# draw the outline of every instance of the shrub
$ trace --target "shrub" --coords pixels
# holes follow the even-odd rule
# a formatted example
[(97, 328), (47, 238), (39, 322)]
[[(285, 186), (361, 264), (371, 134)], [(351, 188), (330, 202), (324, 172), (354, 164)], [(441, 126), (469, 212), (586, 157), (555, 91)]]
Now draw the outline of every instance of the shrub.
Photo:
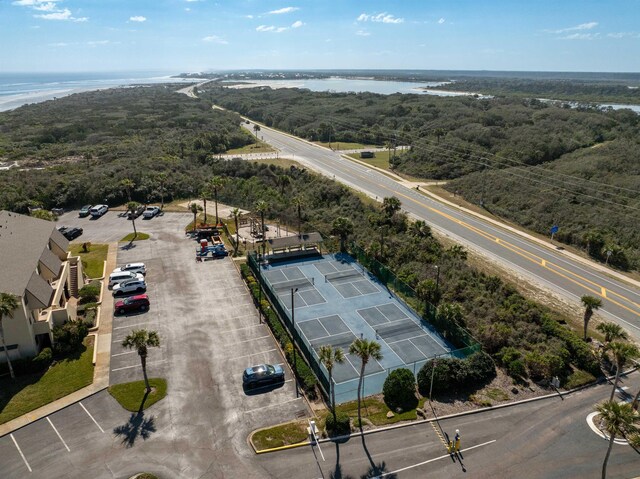
[(386, 404), (392, 411), (400, 408), (404, 411), (410, 410), (416, 407), (418, 401), (415, 393), (416, 387), (416, 381), (412, 372), (408, 369), (404, 368), (393, 370), (386, 378), (383, 387), (384, 400)]
[(54, 348), (55, 354), (64, 355), (72, 353), (79, 349), (88, 333), (88, 327), (82, 320), (69, 320), (64, 325), (55, 327), (53, 330)]
[(93, 284), (89, 284), (84, 286), (79, 290), (80, 302), (81, 304), (90, 303), (96, 302), (98, 298), (100, 293), (100, 289), (97, 285)]
[[(433, 393), (436, 394), (442, 392), (456, 392), (467, 388), (480, 386), (488, 382), (495, 377), (496, 373), (494, 364), (490, 356), (483, 352), (477, 352), (465, 359), (449, 358), (444, 358), (435, 360), (436, 364), (433, 376)], [(423, 396), (428, 396), (431, 387), (432, 369), (433, 360), (426, 363), (420, 370), (418, 374), (418, 389)]]
[(38, 355), (31, 360), (32, 365), (33, 367), (33, 371), (40, 371), (48, 368), (53, 360), (53, 354), (51, 348), (44, 348)]
[(495, 365), (491, 357), (487, 354), (481, 351), (480, 351), (473, 354), (466, 359), (466, 378), (460, 378), (462, 379), (461, 383), (465, 382), (475, 386), (480, 386), (492, 380), (496, 375)]
[(516, 379), (521, 379), (527, 377), (527, 372), (526, 367), (522, 359), (515, 359), (506, 365), (507, 371), (510, 376)]
[(327, 432), (330, 436), (337, 435), (345, 435), (350, 433), (350, 419), (347, 413), (343, 412), (337, 412), (336, 417), (336, 421), (334, 422), (333, 414), (329, 413), (326, 417), (325, 422), (325, 427)]

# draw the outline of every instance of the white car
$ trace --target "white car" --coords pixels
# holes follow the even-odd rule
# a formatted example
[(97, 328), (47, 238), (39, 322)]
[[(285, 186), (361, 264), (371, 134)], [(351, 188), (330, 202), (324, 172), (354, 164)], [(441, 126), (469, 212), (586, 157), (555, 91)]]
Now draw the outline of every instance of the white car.
[(147, 286), (144, 280), (137, 279), (128, 280), (117, 284), (113, 287), (113, 295), (118, 296), (130, 293), (141, 293), (146, 291)]
[(90, 215), (95, 218), (101, 217), (101, 216), (105, 214), (108, 210), (109, 209), (107, 205), (94, 205), (90, 210)]
[(126, 272), (139, 273), (146, 276), (146, 268), (145, 264), (141, 262), (136, 263), (129, 263), (115, 269), (114, 269), (113, 273), (120, 272)]
[(154, 217), (160, 213), (160, 208), (157, 206), (148, 206), (143, 213), (143, 217), (149, 219)]
[(138, 280), (144, 280), (144, 276), (142, 274), (131, 271), (115, 271), (109, 276), (109, 280), (108, 287), (111, 288), (116, 285), (125, 281), (137, 279)]

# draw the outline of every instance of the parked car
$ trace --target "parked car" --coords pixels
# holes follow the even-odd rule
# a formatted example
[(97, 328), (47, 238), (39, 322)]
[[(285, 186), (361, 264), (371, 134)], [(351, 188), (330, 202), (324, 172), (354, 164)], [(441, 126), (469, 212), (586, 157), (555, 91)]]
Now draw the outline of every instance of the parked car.
[(143, 217), (147, 219), (153, 218), (154, 217), (160, 213), (160, 208), (157, 206), (149, 206), (144, 210), (143, 215)]
[(83, 232), (83, 228), (73, 227), (71, 228), (65, 228), (65, 231), (61, 233), (70, 241), (80, 236)]
[(127, 219), (129, 219), (129, 220), (138, 218), (145, 210), (145, 209), (144, 205), (140, 205), (133, 211), (129, 211), (127, 214)]
[(51, 213), (57, 216), (62, 216), (60, 215), (64, 214), (64, 209), (62, 208), (52, 208), (51, 211)]
[(97, 218), (101, 217), (103, 215), (108, 212), (108, 208), (109, 209), (107, 205), (95, 205), (90, 209), (90, 213), (92, 217)]
[(56, 229), (60, 232), (60, 233), (64, 235), (65, 233), (69, 228), (70, 227), (65, 226), (61, 226)]
[(109, 276), (109, 280), (108, 287), (112, 288), (116, 285), (125, 281), (134, 280), (144, 280), (144, 276), (138, 273), (130, 271), (117, 271), (113, 270), (115, 271)]
[(113, 273), (126, 272), (139, 273), (146, 276), (146, 268), (145, 263), (138, 262), (136, 263), (129, 263), (122, 266), (114, 269)]
[(145, 281), (138, 278), (134, 279), (126, 280), (125, 281), (118, 283), (113, 286), (113, 295), (116, 296), (122, 295), (130, 293), (142, 293), (146, 291), (147, 286)]
[(86, 217), (90, 215), (90, 211), (92, 207), (92, 205), (84, 205), (79, 211), (79, 217)]
[(124, 314), (128, 312), (145, 311), (149, 309), (150, 303), (147, 294), (141, 294), (125, 298), (125, 299), (116, 301), (114, 308), (115, 312), (120, 315)]
[(262, 364), (245, 369), (243, 376), (243, 386), (247, 388), (252, 388), (258, 386), (263, 386), (283, 382), (285, 377), (283, 368), (279, 365)]

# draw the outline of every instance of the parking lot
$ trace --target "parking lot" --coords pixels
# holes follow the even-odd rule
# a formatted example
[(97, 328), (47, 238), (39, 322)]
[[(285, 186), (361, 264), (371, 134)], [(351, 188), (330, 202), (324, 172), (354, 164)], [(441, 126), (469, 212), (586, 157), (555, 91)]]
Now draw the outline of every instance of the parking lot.
[[(147, 361), (149, 377), (165, 377), (168, 382), (168, 396), (139, 416), (122, 409), (106, 391), (95, 395), (0, 439), (0, 478), (42, 477), (104, 477), (125, 477), (143, 469), (173, 477), (199, 477), (215, 463), (217, 468), (237, 471), (237, 477), (264, 477), (255, 467), (246, 439), (251, 430), (305, 416), (308, 412), (304, 399), (297, 397), (289, 368), (285, 365), (285, 384), (245, 391), (242, 386), (242, 372), (246, 367), (262, 363), (283, 364), (284, 360), (267, 327), (259, 322), (256, 310), (231, 258), (195, 262), (196, 243), (184, 234), (184, 226), (192, 220), (191, 214), (168, 213), (150, 220), (136, 220), (137, 229), (152, 236), (125, 250), (120, 243), (117, 263), (146, 262), (150, 308), (147, 312), (115, 317), (113, 321), (110, 384), (142, 379), (139, 355), (122, 348), (121, 341), (133, 329), (150, 329), (158, 331), (161, 343), (160, 348), (150, 348)], [(83, 227), (85, 233), (75, 241), (99, 243), (120, 239), (133, 230), (130, 222), (111, 211), (97, 221), (78, 217), (74, 214), (63, 215), (58, 224)], [(111, 294), (107, 292), (103, 301), (112, 301)]]

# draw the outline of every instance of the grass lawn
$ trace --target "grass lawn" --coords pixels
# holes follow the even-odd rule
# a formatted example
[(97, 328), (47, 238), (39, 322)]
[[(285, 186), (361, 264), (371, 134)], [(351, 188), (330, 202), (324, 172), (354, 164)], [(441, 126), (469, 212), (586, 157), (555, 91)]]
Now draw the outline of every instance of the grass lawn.
[(363, 162), (369, 165), (382, 169), (389, 170), (389, 150), (379, 151), (374, 152), (375, 157), (373, 158), (366, 159), (360, 158), (360, 153), (355, 153), (347, 155), (348, 156)]
[(77, 358), (70, 358), (59, 361), (46, 372), (28, 375), (18, 376), (14, 381), (8, 376), (0, 378), (0, 424), (4, 423), (67, 395), (92, 383), (94, 368), (92, 363), (93, 349), (93, 337), (87, 337), (84, 342), (84, 349), (78, 353)]
[[(362, 401), (362, 405), (361, 414), (363, 419), (368, 419), (373, 424), (378, 426), (396, 423), (402, 421), (417, 419), (416, 409), (412, 409), (399, 414), (394, 412), (394, 416), (388, 419), (386, 415), (390, 410), (381, 398), (375, 397), (369, 397)], [(336, 411), (346, 413), (357, 421), (357, 401), (352, 401), (337, 406)]]
[[(145, 240), (149, 239), (150, 235), (145, 233), (138, 232), (136, 237), (134, 241), (138, 241)], [(132, 241), (134, 237), (134, 233), (130, 233), (120, 240), (120, 241), (124, 242), (125, 241)]]
[(261, 450), (299, 443), (304, 441), (308, 438), (307, 431), (308, 423), (305, 421), (298, 421), (289, 423), (258, 431), (252, 435), (252, 441), (257, 450)]
[(363, 143), (345, 142), (330, 142), (332, 143), (324, 142), (314, 142), (317, 144), (329, 148), (336, 150), (341, 150), (362, 149), (375, 148), (379, 148), (380, 146), (361, 144)]
[(152, 391), (146, 399), (144, 405), (142, 402), (146, 392), (144, 380), (114, 385), (108, 388), (109, 393), (119, 402), (121, 406), (129, 411), (138, 412), (142, 406), (142, 411), (164, 398), (167, 392), (167, 383), (165, 379), (161, 378), (150, 378), (149, 381), (152, 388)]
[(88, 252), (84, 253), (82, 250), (82, 244), (71, 244), (69, 249), (73, 256), (80, 256), (85, 272), (89, 278), (98, 278), (102, 277), (104, 268), (104, 261), (107, 259), (108, 245), (104, 244), (91, 244), (88, 248)]

